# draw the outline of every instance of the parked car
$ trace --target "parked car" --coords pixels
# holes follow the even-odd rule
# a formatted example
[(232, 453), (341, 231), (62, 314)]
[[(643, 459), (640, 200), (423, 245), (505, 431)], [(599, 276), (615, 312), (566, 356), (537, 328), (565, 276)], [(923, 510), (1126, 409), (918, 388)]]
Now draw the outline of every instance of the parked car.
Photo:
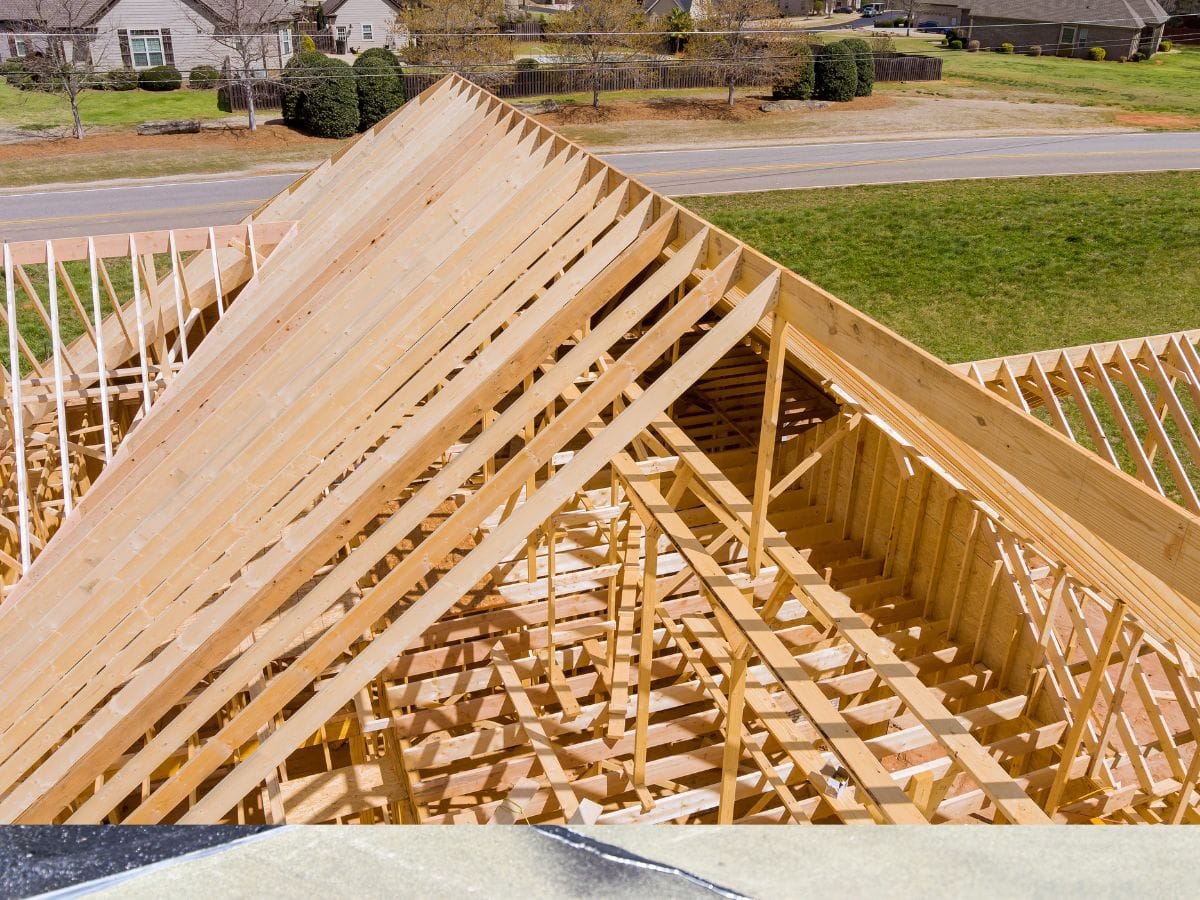
[(918, 25), (918, 30), (931, 33), (943, 34), (947, 34), (951, 29), (934, 20), (921, 21)]
[(834, 7), (834, 13), (842, 14), (845, 13), (851, 13), (854, 11), (852, 7), (844, 4)]
[(883, 6), (879, 4), (867, 4), (862, 9), (862, 17), (873, 17), (879, 14), (883, 10)]

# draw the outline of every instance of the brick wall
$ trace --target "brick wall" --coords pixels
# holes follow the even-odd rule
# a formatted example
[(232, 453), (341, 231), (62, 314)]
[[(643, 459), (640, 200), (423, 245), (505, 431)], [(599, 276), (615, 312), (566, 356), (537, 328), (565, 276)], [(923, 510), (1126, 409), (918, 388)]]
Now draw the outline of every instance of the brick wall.
[[(1034, 45), (1040, 45), (1046, 55), (1058, 54), (1062, 30), (1061, 24), (1026, 24), (978, 16), (970, 16), (970, 39), (979, 40), (982, 48), (994, 48), (1005, 42), (1013, 43), (1019, 53)], [(1076, 26), (1076, 43), (1070, 50), (1069, 55), (1081, 58), (1086, 57), (1091, 46), (1103, 46), (1111, 60), (1131, 54), (1137, 50), (1138, 32), (1134, 29), (1097, 26)], [(1068, 55), (1065, 46), (1059, 55)]]

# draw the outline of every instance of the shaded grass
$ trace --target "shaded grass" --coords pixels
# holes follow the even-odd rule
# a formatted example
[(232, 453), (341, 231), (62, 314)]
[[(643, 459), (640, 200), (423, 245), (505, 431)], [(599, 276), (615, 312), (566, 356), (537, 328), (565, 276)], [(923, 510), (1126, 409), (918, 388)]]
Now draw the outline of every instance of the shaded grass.
[[(80, 110), (85, 126), (128, 126), (151, 120), (170, 119), (216, 119), (228, 116), (217, 108), (217, 91), (195, 91), (149, 92), (137, 90), (128, 92), (86, 91), (80, 96)], [(68, 125), (73, 121), (66, 95), (20, 90), (0, 81), (0, 123), (28, 130), (42, 130)]]
[(1086, 176), (868, 187), (693, 198), (683, 201), (706, 218), (876, 318), (944, 360), (956, 362), (1200, 327), (1200, 214), (1200, 173), (1158, 173), (1145, 175)]

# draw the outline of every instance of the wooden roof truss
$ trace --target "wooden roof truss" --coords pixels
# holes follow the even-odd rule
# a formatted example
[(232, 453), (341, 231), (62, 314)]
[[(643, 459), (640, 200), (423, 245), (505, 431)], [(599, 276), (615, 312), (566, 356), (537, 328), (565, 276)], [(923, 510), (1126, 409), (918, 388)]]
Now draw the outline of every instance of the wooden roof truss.
[[(1193, 656), (1200, 644), (1192, 595), (1198, 550), (1191, 515), (863, 316), (468, 83), (447, 78), (234, 229), (192, 239), (146, 282), (146, 344), (105, 353), (84, 334), (64, 353), (10, 365), (7, 422), (29, 452), (6, 469), (9, 591), (0, 613), (0, 820), (11, 822), (847, 822), (1190, 821), (1196, 817), (1198, 709)], [(11, 247), (6, 285), (47, 251)], [(122, 235), (113, 246), (137, 260), (152, 239)], [(92, 329), (116, 342), (128, 304)], [(191, 309), (212, 320), (180, 342)], [(132, 404), (104, 426), (102, 399)], [(30, 563), (22, 574), (20, 538), (29, 519)], [(182, 314), (173, 306), (176, 283), (192, 298)]]

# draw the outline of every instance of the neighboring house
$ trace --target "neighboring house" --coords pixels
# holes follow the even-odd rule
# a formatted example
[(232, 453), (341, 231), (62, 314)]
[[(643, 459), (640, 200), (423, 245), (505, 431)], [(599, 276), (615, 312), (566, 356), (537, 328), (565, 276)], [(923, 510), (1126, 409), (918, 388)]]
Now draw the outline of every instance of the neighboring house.
[(331, 32), (337, 41), (345, 41), (345, 47), (360, 51), (377, 47), (396, 48), (407, 44), (406, 36), (397, 34), (396, 18), (403, 5), (399, 0), (325, 0), (324, 11)]
[(1045, 52), (1064, 56), (1085, 57), (1092, 46), (1104, 47), (1109, 59), (1118, 59), (1138, 51), (1155, 53), (1162, 38), (1164, 27), (1170, 17), (1157, 0), (974, 0), (963, 8), (963, 23), (968, 29), (968, 40), (979, 40), (982, 48), (994, 48), (1005, 42), (1013, 43), (1019, 50), (1039, 44)]
[[(59, 40), (78, 61), (89, 61), (102, 70), (126, 66), (141, 70), (167, 63), (186, 73), (200, 64), (219, 66), (231, 51), (211, 36), (230, 15), (225, 0), (66, 0), (0, 0), (0, 59), (47, 52), (48, 34), (69, 29), (88, 36), (86, 40)], [(280, 69), (296, 50), (292, 30), (293, 6), (289, 3), (276, 21), (271, 21), (272, 36), (267, 43), (266, 69)], [(278, 0), (262, 0), (265, 9), (285, 8)]]
[(924, 3), (918, 8), (916, 18), (917, 23), (931, 21), (942, 27), (956, 27), (961, 23), (962, 15), (962, 8), (956, 3)]

